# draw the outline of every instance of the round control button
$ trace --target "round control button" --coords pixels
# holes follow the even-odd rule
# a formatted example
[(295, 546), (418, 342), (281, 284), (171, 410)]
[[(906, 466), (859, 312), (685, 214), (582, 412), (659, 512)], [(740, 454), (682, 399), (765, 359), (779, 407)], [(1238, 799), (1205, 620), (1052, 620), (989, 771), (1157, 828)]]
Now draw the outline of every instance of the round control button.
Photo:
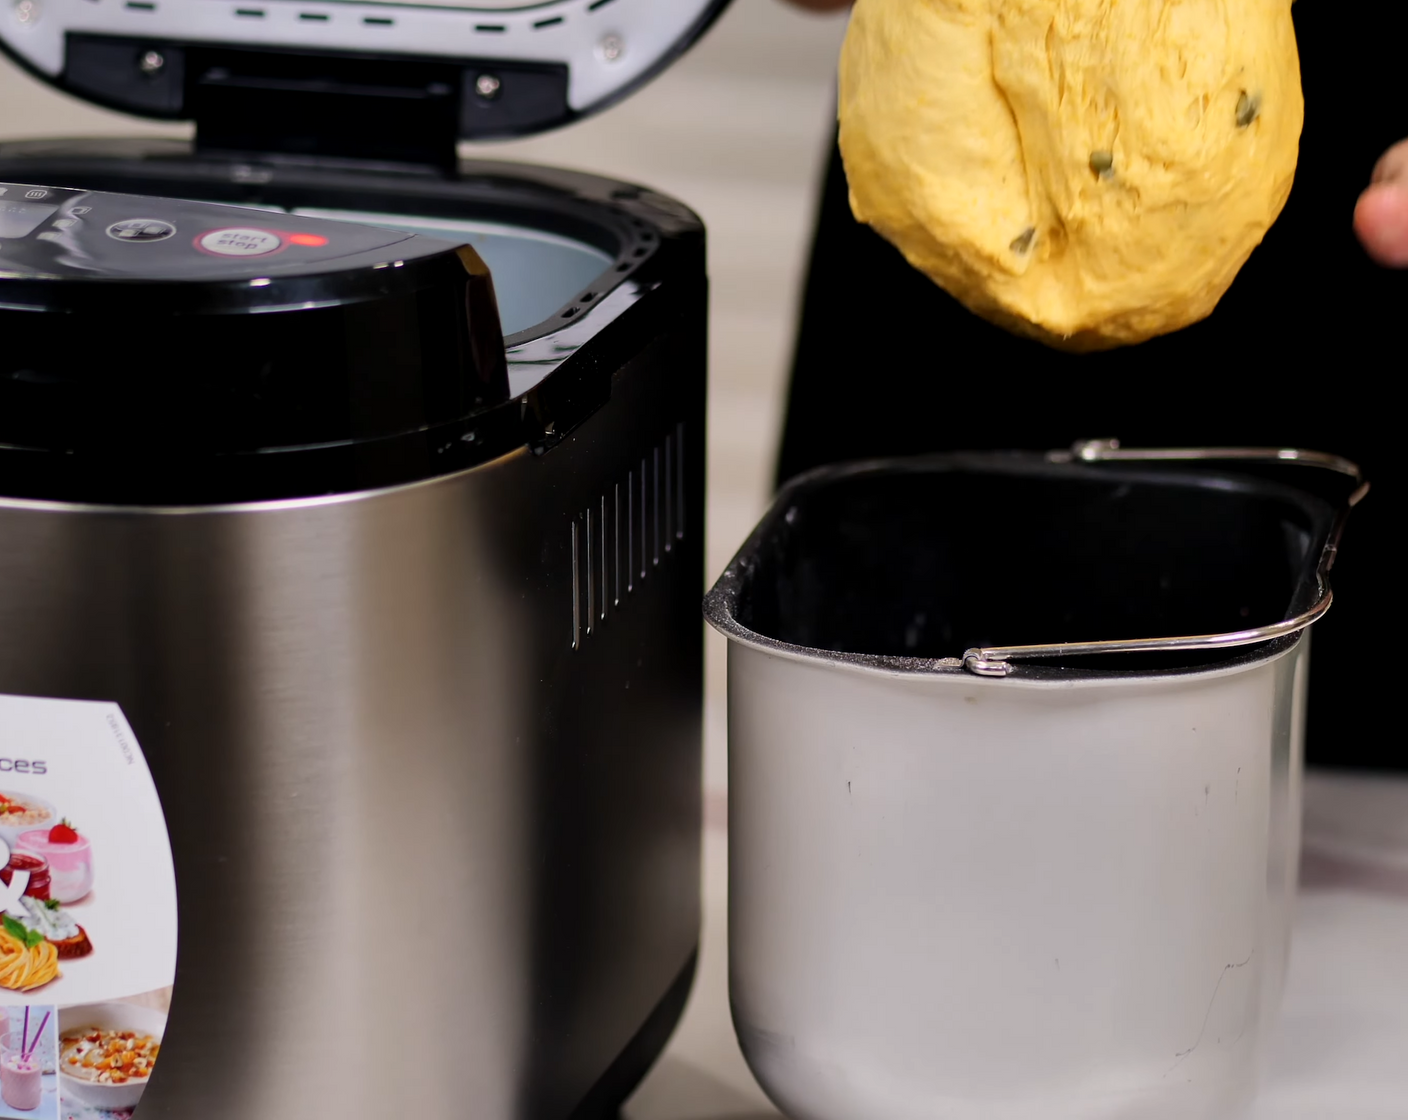
[(107, 230), (108, 236), (121, 241), (147, 243), (165, 240), (171, 237), (177, 232), (175, 227), (167, 222), (151, 219), (129, 219), (111, 225)]
[(230, 228), (210, 232), (200, 238), (199, 244), (202, 249), (213, 254), (234, 257), (250, 257), (268, 254), (280, 248), (282, 242), (279, 236), (264, 230), (249, 228)]

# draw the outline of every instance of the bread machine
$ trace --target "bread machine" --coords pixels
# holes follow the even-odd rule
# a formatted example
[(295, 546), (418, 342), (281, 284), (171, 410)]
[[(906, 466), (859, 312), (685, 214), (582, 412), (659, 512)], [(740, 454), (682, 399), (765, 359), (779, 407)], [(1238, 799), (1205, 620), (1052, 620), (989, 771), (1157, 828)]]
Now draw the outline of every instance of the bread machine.
[[(652, 190), (553, 168), (456, 159), (457, 141), (545, 130), (606, 106), (658, 72), (704, 31), (725, 0), (481, 0), (466, 4), (271, 0), (24, 0), (0, 10), (0, 47), (57, 88), (138, 115), (195, 121), (195, 139), (0, 142), (0, 832), (5, 926), (0, 932), (0, 1030), (7, 1091), (86, 1118), (137, 1105), (139, 1117), (543, 1118), (613, 1116), (664, 1045), (688, 995), (698, 938), (706, 291), (703, 227), (687, 207)], [(120, 1078), (97, 1061), (113, 1037), (131, 1042)]]

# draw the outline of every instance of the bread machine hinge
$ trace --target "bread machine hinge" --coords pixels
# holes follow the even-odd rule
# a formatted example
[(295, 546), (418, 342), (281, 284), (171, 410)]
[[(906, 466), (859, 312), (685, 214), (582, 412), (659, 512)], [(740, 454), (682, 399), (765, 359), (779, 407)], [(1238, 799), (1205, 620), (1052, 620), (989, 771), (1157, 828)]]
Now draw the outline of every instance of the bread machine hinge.
[(258, 48), (69, 33), (61, 85), (84, 97), (146, 116), (195, 120), (197, 149), (251, 160), (270, 155), (307, 161), (358, 162), (416, 170), (448, 171), (456, 165), (459, 139), (521, 135), (570, 120), (567, 67), (555, 64)]

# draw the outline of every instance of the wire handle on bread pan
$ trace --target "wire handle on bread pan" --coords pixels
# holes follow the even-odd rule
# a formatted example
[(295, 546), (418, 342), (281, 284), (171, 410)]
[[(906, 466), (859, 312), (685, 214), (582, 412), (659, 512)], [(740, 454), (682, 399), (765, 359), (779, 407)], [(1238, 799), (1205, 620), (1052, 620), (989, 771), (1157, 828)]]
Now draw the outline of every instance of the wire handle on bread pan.
[[(1175, 637), (1018, 646), (971, 648), (964, 653), (962, 661), (964, 669), (978, 676), (1005, 677), (1012, 671), (1014, 661), (1097, 654), (1188, 651), (1238, 647), (1261, 643), (1300, 632), (1328, 612), (1334, 597), (1326, 577), (1335, 557), (1343, 513), (1324, 548), (1317, 571), (1318, 599), (1306, 612), (1271, 625), (1226, 633)], [(1054, 463), (1141, 462), (1208, 462), (1229, 461), (1294, 464), (1322, 468), (1350, 477), (1357, 485), (1347, 502), (1345, 514), (1362, 500), (1370, 488), (1358, 465), (1345, 458), (1326, 453), (1297, 449), (1257, 448), (1199, 448), (1123, 449), (1117, 439), (1080, 441), (1069, 450), (1048, 452), (1047, 460)]]

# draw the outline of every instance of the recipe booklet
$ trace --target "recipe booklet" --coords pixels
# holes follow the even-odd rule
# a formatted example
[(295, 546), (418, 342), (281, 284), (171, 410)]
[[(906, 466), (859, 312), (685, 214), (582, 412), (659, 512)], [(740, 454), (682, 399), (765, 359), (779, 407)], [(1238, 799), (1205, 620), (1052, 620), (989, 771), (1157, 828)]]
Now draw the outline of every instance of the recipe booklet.
[(174, 980), (177, 945), (176, 885), (170, 843), (157, 791), (136, 738), (117, 704), (0, 695), (0, 1118), (44, 1119), (131, 1114), (155, 1066)]

